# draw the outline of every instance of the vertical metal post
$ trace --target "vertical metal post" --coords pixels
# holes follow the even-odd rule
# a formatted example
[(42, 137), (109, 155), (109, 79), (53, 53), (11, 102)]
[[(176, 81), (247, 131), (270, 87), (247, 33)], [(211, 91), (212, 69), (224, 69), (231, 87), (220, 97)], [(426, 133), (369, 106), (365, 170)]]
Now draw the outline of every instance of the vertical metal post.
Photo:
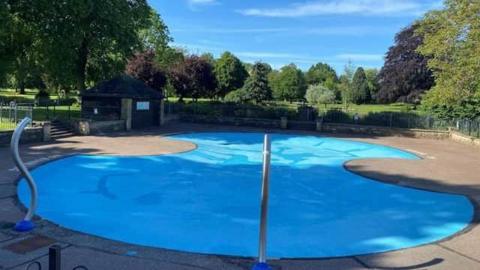
[(259, 241), (258, 262), (253, 268), (253, 270), (266, 270), (270, 269), (267, 263), (267, 257), (266, 253), (267, 247), (267, 226), (268, 212), (269, 190), (270, 173), (271, 153), (271, 142), (270, 137), (267, 133), (264, 138), (263, 161), (263, 174), (262, 183), (261, 206), (260, 224), (259, 237)]
[(61, 247), (57, 245), (56, 245), (49, 247), (49, 270), (61, 270)]
[(15, 225), (15, 230), (22, 232), (32, 231), (35, 226), (33, 222), (31, 221), (35, 213), (37, 206), (37, 201), (38, 193), (36, 184), (28, 170), (20, 157), (19, 152), (19, 144), (21, 136), (24, 130), (32, 121), (30, 118), (26, 117), (19, 123), (12, 136), (11, 145), (11, 150), (14, 162), (17, 167), (27, 181), (29, 187), (31, 192), (30, 206), (26, 215), (24, 219)]
[(19, 106), (15, 105), (14, 110), (14, 123), (17, 124), (18, 122), (18, 107)]

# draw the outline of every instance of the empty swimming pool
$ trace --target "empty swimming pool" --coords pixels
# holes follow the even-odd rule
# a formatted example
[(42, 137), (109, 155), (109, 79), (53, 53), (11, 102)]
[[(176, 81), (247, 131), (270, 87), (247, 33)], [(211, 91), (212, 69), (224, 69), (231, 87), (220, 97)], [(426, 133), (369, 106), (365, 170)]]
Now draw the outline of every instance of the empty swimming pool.
[[(39, 215), (66, 228), (128, 243), (190, 252), (240, 256), (255, 256), (257, 252), (263, 133), (193, 133), (172, 136), (171, 139), (193, 142), (199, 147), (191, 152), (161, 156), (121, 157), (78, 155), (55, 161), (39, 167), (32, 172), (39, 185)], [(412, 189), (381, 183), (349, 172), (342, 167), (346, 161), (365, 158), (392, 158), (418, 160), (415, 155), (389, 147), (332, 138), (273, 134), (268, 246), (268, 256), (280, 258), (314, 258), (346, 256), (382, 252), (412, 247), (437, 241), (450, 236), (467, 227), (473, 216), (473, 206), (466, 197)], [(19, 198), (26, 205), (29, 201), (27, 185), (22, 181), (18, 188)]]

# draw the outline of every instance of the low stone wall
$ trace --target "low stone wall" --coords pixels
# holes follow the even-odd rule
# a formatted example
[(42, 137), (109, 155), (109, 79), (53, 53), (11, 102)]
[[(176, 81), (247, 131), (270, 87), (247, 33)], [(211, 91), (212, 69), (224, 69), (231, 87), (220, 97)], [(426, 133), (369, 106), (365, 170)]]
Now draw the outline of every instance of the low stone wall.
[(246, 118), (224, 117), (220, 116), (220, 117), (207, 116), (191, 115), (180, 115), (179, 118), (180, 121), (189, 123), (208, 124), (238, 126), (260, 127), (265, 128), (281, 128), (281, 120), (262, 119), (250, 118)]
[(423, 130), (419, 129), (408, 129), (392, 128), (373, 126), (352, 125), (344, 124), (337, 124), (325, 123), (321, 125), (321, 129), (320, 131), (328, 133), (356, 134), (370, 135), (379, 136), (399, 136), (419, 138), (447, 139), (450, 137), (450, 131)]
[[(50, 139), (49, 132), (46, 134), (43, 126), (38, 126), (40, 127), (34, 127), (25, 129), (24, 133), (22, 135), (20, 143), (38, 143), (47, 141)], [(13, 131), (1, 131), (0, 134), (0, 144), (1, 146), (5, 146), (10, 144), (13, 133)]]
[(99, 135), (101, 134), (121, 131), (126, 131), (126, 124), (125, 120), (103, 121), (80, 120), (76, 120), (71, 123), (72, 127), (77, 134), (85, 136), (90, 135)]
[(454, 131), (453, 130), (450, 134), (450, 138), (455, 141), (466, 144), (474, 145), (475, 146), (480, 147), (480, 139), (468, 136)]
[(326, 123), (309, 121), (289, 121), (285, 119), (272, 120), (272, 119), (239, 118), (225, 117), (219, 117), (192, 115), (180, 115), (179, 120), (183, 122), (203, 124), (228, 125), (233, 126), (242, 126), (251, 127), (270, 128), (317, 131), (325, 133), (342, 134), (354, 134), (380, 136), (400, 136), (420, 138), (446, 139), (450, 137), (450, 131), (421, 130), (417, 129), (406, 129), (372, 126), (341, 124)]

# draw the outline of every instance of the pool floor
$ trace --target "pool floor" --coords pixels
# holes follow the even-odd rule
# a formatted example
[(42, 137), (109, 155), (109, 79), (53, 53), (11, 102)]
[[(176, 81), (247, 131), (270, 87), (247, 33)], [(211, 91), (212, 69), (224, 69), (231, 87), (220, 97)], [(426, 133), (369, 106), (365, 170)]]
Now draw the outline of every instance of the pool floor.
[[(262, 166), (262, 151), (263, 133), (192, 133), (172, 136), (173, 140), (181, 140), (195, 143), (199, 147), (191, 152), (164, 156), (120, 157), (79, 155), (52, 162), (35, 169), (32, 173), (39, 185), (39, 204), (38, 215), (70, 229), (128, 243), (190, 252), (239, 256), (256, 256), (258, 248), (259, 209)], [(347, 161), (366, 158), (392, 158), (418, 160), (416, 155), (389, 147), (331, 138), (274, 134), (272, 149), (271, 188), (268, 233), (268, 255), (277, 258), (314, 258), (335, 257), (376, 253), (413, 247), (441, 240), (465, 229), (473, 218), (473, 206), (466, 197), (425, 191), (385, 184), (349, 172), (342, 166)], [(22, 180), (18, 189), (20, 200), (25, 204), (29, 203), (27, 184)]]

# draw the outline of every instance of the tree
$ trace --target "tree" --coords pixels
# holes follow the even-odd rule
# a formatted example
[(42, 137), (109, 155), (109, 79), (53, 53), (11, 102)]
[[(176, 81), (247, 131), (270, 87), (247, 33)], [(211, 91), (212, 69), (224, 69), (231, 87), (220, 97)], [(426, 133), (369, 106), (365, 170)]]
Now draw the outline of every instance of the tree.
[(218, 85), (217, 86), (216, 97), (223, 97), (231, 91), (242, 88), (246, 79), (249, 76), (244, 66), (241, 61), (230, 52), (225, 52), (216, 62), (214, 70)]
[(362, 104), (366, 103), (370, 101), (370, 95), (368, 83), (366, 75), (364, 69), (360, 66), (355, 73), (352, 81), (352, 85), (351, 89), (352, 93), (352, 102), (356, 104)]
[(133, 55), (134, 51), (142, 45), (139, 35), (139, 31), (147, 27), (150, 21), (151, 10), (145, 0), (80, 1), (16, 0), (14, 6), (23, 12), (21, 16), (23, 20), (31, 22), (38, 36), (39, 61), (52, 79), (56, 80), (60, 84), (74, 84), (79, 91), (84, 90), (88, 81), (94, 83), (100, 80), (110, 77), (123, 71), (127, 58)]
[(322, 63), (318, 63), (318, 64), (312, 66), (307, 72), (305, 78), (306, 76), (306, 81), (308, 85), (323, 84), (327, 82), (327, 81), (335, 83), (338, 82), (338, 78), (336, 73), (334, 69), (330, 66), (327, 64)]
[(168, 48), (168, 43), (174, 40), (171, 37), (167, 25), (163, 21), (160, 15), (151, 8), (146, 27), (139, 29), (138, 34), (143, 46), (143, 50), (151, 50), (155, 52), (162, 52)]
[(307, 90), (305, 97), (308, 102), (308, 103), (319, 106), (317, 105), (323, 104), (326, 110), (328, 104), (335, 102), (336, 97), (334, 91), (329, 89), (323, 85), (319, 84), (315, 84), (317, 85), (310, 85)]
[(126, 74), (131, 76), (142, 81), (147, 85), (152, 88), (162, 93), (167, 81), (166, 74), (158, 66), (155, 61), (155, 54), (153, 50), (148, 50), (143, 52), (137, 53), (130, 59), (126, 67)]
[(376, 69), (366, 69), (365, 72), (367, 80), (370, 96), (372, 100), (376, 100), (376, 97), (379, 90), (379, 87), (377, 79), (378, 75), (378, 70)]
[(268, 73), (272, 70), (270, 66), (265, 63), (258, 62), (253, 65), (252, 70), (250, 77), (246, 81), (244, 87), (244, 91), (248, 100), (252, 100), (258, 103), (268, 100), (272, 98), (272, 91), (269, 85), (268, 78)]
[[(420, 23), (417, 33), (425, 38), (418, 50), (422, 55), (428, 58), (428, 67), (433, 71), (435, 79), (435, 86), (426, 94), (423, 104), (433, 111), (442, 110), (445, 117), (458, 117), (457, 111), (463, 111), (462, 115), (479, 116), (477, 108), (480, 107), (479, 99), (480, 95), (480, 56), (479, 52), (480, 36), (480, 2), (463, 0), (445, 0), (444, 9), (428, 13)], [(466, 107), (472, 108), (471, 113), (465, 112)]]
[(399, 101), (403, 102), (416, 103), (421, 99), (422, 94), (429, 90), (434, 83), (434, 78), (431, 71), (427, 66), (428, 58), (423, 56), (416, 51), (423, 42), (423, 37), (415, 32), (418, 27), (417, 23), (406, 28), (396, 35), (395, 40), (395, 45), (390, 48), (385, 59), (385, 63), (378, 76), (379, 90), (376, 96), (377, 101), (381, 103), (390, 103)]
[(305, 78), (302, 71), (297, 68), (293, 63), (282, 68), (279, 73), (273, 73), (270, 78), (274, 98), (278, 100), (286, 100), (291, 102), (295, 100), (303, 99), (304, 98), (307, 86), (306, 85)]
[(35, 64), (35, 33), (30, 23), (19, 16), (22, 11), (18, 5), (12, 4), (3, 1), (0, 5), (0, 11), (2, 18), (0, 21), (2, 26), (2, 30), (0, 30), (0, 37), (2, 41), (0, 41), (0, 64), (2, 64), (0, 72), (4, 75), (7, 73), (12, 73), (15, 82), (15, 86), (21, 94), (24, 94), (28, 83), (32, 81), (32, 78), (38, 79), (38, 70)]
[(215, 94), (214, 90), (216, 87), (216, 79), (213, 72), (213, 68), (210, 63), (198, 56), (193, 55), (185, 58), (185, 60), (176, 64), (169, 72), (169, 80), (175, 90), (180, 102), (183, 102), (184, 97), (191, 97), (196, 100), (201, 97), (211, 97)]
[(205, 53), (200, 56), (200, 57), (206, 61), (213, 67), (215, 67), (216, 60), (213, 54), (211, 53)]
[(345, 109), (348, 109), (349, 104), (353, 102), (354, 98), (352, 86), (352, 82), (354, 74), (355, 71), (351, 62), (350, 61), (345, 65), (344, 72), (340, 77), (339, 80), (339, 87), (343, 104), (344, 104)]

